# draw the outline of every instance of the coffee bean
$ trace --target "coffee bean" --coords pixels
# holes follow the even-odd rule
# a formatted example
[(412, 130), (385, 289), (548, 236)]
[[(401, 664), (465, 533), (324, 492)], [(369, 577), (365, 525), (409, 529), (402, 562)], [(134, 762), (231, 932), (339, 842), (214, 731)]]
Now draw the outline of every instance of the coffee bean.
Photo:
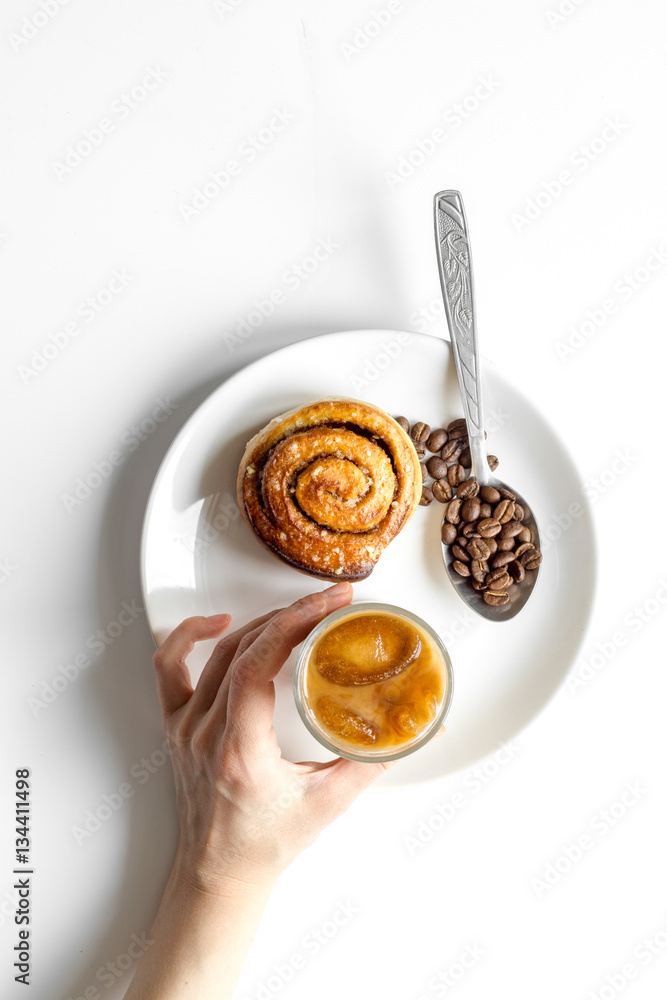
[(425, 506), (430, 505), (433, 501), (434, 498), (431, 489), (424, 485), (423, 484), (421, 498), (418, 504)]
[(467, 470), (472, 466), (472, 460), (470, 448), (466, 445), (461, 452), (459, 459), (460, 464), (464, 466)]
[(449, 482), (452, 487), (456, 487), (466, 479), (466, 472), (460, 464), (452, 464), (448, 470), (447, 477)]
[(448, 479), (440, 479), (432, 485), (432, 491), (435, 499), (441, 503), (447, 503), (453, 496), (453, 491), (447, 480)]
[(517, 541), (520, 543), (530, 542), (532, 539), (532, 534), (530, 530), (527, 526), (524, 526), (518, 534), (517, 537)]
[(410, 427), (408, 420), (403, 416), (398, 416), (394, 418), (396, 421), (402, 428), (406, 433), (409, 433)]
[(452, 545), (455, 541), (458, 533), (456, 528), (452, 523), (447, 522), (442, 524), (441, 534), (442, 542), (446, 545)]
[(494, 569), (506, 566), (516, 558), (514, 552), (508, 551), (498, 551), (498, 553), (492, 557), (490, 564)]
[(515, 540), (512, 538), (502, 538), (502, 531), (497, 538), (497, 546), (499, 551), (509, 551), (514, 549), (515, 544)]
[[(525, 569), (529, 568), (527, 564), (535, 555), (539, 556), (540, 554), (532, 543), (520, 547), (515, 551), (515, 558), (523, 565)], [(539, 565), (539, 560), (537, 564)]]
[(507, 565), (507, 571), (516, 583), (520, 583), (525, 577), (525, 567), (516, 559)]
[(507, 571), (503, 568), (493, 568), (487, 575), (484, 582), (488, 588), (494, 591), (501, 591), (510, 585), (510, 577)]
[(460, 453), (459, 447), (461, 446), (457, 440), (449, 439), (440, 451), (440, 457), (446, 461), (450, 461), (454, 455), (458, 456)]
[(536, 570), (542, 561), (542, 554), (538, 549), (534, 549), (531, 551), (525, 552), (519, 560), (526, 570)]
[(421, 442), (413, 441), (414, 447), (419, 459), (424, 459), (426, 455), (426, 449), (425, 444)]
[(470, 583), (474, 590), (479, 591), (483, 591), (486, 589), (486, 585), (484, 582), (480, 582), (476, 580), (471, 578)]
[(456, 439), (467, 436), (467, 426), (465, 418), (459, 418), (450, 422), (447, 426), (447, 431), (451, 437)]
[(471, 497), (464, 500), (461, 510), (461, 516), (464, 521), (469, 523), (476, 522), (479, 517), (480, 511), (480, 501), (475, 497)]
[(439, 428), (432, 431), (426, 442), (427, 449), (431, 452), (437, 453), (442, 449), (447, 442), (449, 437), (446, 429)]
[(500, 535), (501, 538), (515, 538), (522, 531), (522, 526), (520, 522), (515, 520), (511, 520), (504, 523)]
[(489, 571), (489, 564), (484, 560), (473, 560), (471, 564), (471, 574), (474, 579), (481, 583), (484, 582)]
[(437, 456), (432, 456), (426, 463), (428, 471), (433, 478), (437, 480), (447, 477), (448, 469), (447, 464), (444, 460)]
[(456, 525), (460, 523), (460, 511), (463, 501), (459, 498), (454, 498), (447, 503), (445, 518), (451, 524)]
[(480, 537), (476, 527), (476, 522), (466, 522), (461, 530), (461, 534), (468, 539), (472, 539), (474, 537)]
[(421, 461), (420, 466), (423, 484), (429, 478), (429, 474), (427, 465)]
[(514, 519), (518, 521), (522, 521), (524, 519), (525, 513), (524, 509), (519, 503), (515, 502)]
[(514, 511), (514, 503), (507, 499), (502, 499), (494, 508), (493, 515), (501, 524), (505, 524), (512, 520)]
[(490, 517), (480, 520), (477, 524), (477, 529), (480, 535), (484, 538), (489, 538), (494, 536), (500, 532), (501, 528), (501, 524), (497, 519)]
[(431, 430), (428, 424), (420, 421), (415, 423), (411, 428), (410, 435), (415, 442), (425, 443), (430, 435)]
[(505, 591), (493, 591), (486, 589), (483, 594), (483, 600), (488, 604), (492, 606), (501, 606), (507, 604), (510, 599), (509, 594)]
[(465, 577), (469, 577), (471, 574), (470, 568), (466, 563), (459, 560), (455, 560), (452, 564), (453, 568), (460, 576)]
[(485, 538), (486, 543), (490, 550), (490, 556), (494, 555), (498, 549), (497, 541), (495, 537)]
[(492, 505), (490, 503), (482, 502), (480, 510), (480, 517), (487, 518), (491, 516), (493, 511)]
[(506, 488), (500, 488), (499, 491), (501, 498), (507, 499), (512, 501), (516, 501), (516, 495), (511, 491)]
[[(459, 459), (463, 450), (463, 443), (454, 439), (448, 443), (443, 450), (444, 451), (448, 450), (448, 455), (446, 459), (449, 464), (460, 464)], [(456, 446), (452, 450), (448, 449), (452, 444)]]
[(465, 550), (458, 544), (452, 545), (452, 553), (454, 557), (458, 560), (466, 563), (471, 561), (471, 558)]
[(488, 455), (487, 460), (488, 464), (491, 471), (495, 471), (499, 465), (499, 461), (496, 455)]
[(476, 479), (470, 478), (457, 485), (457, 495), (465, 499), (478, 496), (479, 490), (479, 485)]
[(463, 448), (467, 447), (469, 439), (468, 438), (467, 428), (454, 430), (453, 432), (449, 432), (450, 437), (461, 442)]
[(464, 550), (467, 550), (468, 539), (461, 534), (456, 537), (456, 544)]
[(483, 485), (480, 490), (480, 495), (483, 501), (487, 502), (494, 505), (500, 501), (501, 497), (499, 492), (493, 487), (488, 485)]
[(476, 559), (481, 561), (488, 560), (491, 554), (490, 547), (487, 541), (481, 537), (479, 538), (470, 538), (468, 546), (468, 551), (473, 559)]

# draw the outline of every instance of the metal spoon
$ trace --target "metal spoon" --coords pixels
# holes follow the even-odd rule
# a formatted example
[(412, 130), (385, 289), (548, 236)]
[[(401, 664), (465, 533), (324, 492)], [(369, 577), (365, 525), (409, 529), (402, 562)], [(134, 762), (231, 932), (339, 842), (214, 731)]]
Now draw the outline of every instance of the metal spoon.
[[(484, 486), (510, 490), (524, 509), (523, 524), (530, 529), (534, 546), (539, 549), (540, 541), (538, 527), (529, 505), (518, 492), (493, 476), (488, 465), (485, 442), (480, 369), (475, 315), (473, 275), (466, 218), (461, 196), (458, 191), (449, 190), (437, 193), (434, 198), (435, 234), (441, 286), (468, 434), (472, 463), (471, 476)], [(449, 547), (443, 544), (443, 556), (449, 576), (458, 594), (469, 607), (483, 617), (492, 621), (505, 621), (511, 619), (523, 608), (535, 586), (540, 569), (527, 571), (523, 581), (508, 587), (509, 602), (499, 606), (487, 605), (480, 591), (473, 589), (469, 578), (462, 577), (453, 568), (454, 557)]]

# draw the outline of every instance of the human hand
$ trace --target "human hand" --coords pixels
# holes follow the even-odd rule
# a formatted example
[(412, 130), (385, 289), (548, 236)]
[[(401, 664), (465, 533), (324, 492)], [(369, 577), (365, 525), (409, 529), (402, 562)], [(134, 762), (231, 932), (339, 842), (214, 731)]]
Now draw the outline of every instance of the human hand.
[(181, 623), (157, 649), (154, 659), (165, 730), (171, 748), (180, 821), (180, 840), (175, 871), (194, 886), (213, 893), (226, 891), (231, 886), (271, 883), (292, 860), (317, 837), (323, 828), (350, 806), (356, 796), (392, 764), (386, 763), (361, 763), (339, 757), (329, 762), (290, 762), (282, 757), (272, 724), (275, 701), (274, 678), (291, 652), (328, 613), (351, 602), (352, 586), (343, 582), (251, 622), (219, 641), (193, 690), (185, 659), (197, 642), (220, 635), (232, 623), (229, 615), (190, 618)]

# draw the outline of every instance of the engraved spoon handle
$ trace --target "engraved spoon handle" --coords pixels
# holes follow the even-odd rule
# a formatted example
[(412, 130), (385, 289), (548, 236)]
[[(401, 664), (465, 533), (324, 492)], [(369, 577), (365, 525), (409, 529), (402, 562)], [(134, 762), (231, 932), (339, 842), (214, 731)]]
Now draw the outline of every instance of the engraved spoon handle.
[(441, 286), (465, 417), (467, 425), (472, 462), (472, 476), (483, 486), (490, 478), (485, 445), (480, 370), (474, 300), (474, 284), (466, 216), (460, 192), (453, 190), (437, 192), (434, 198), (434, 212), (436, 247)]

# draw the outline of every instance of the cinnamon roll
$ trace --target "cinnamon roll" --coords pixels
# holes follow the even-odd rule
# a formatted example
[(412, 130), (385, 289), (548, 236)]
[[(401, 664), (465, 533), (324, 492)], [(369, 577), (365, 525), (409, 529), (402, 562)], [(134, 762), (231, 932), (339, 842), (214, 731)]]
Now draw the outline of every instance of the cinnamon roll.
[(302, 572), (330, 580), (360, 580), (370, 575), (382, 552), (410, 518), (421, 497), (421, 469), (413, 443), (398, 424), (380, 408), (354, 399), (332, 396), (277, 416), (248, 443), (239, 468), (237, 491), (240, 510), (258, 538), (278, 557)]

